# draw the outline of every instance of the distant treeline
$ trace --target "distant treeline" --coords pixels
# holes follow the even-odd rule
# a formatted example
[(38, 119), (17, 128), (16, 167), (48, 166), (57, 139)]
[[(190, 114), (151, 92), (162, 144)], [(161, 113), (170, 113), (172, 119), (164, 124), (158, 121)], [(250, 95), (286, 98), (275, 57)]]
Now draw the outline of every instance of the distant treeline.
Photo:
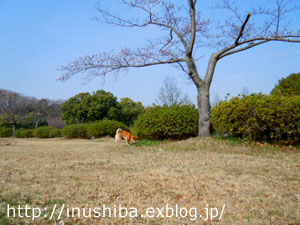
[(12, 91), (3, 89), (0, 89), (0, 127), (11, 127), (13, 130), (13, 134), (16, 129), (21, 128), (35, 128), (47, 125), (55, 127), (60, 128), (64, 127), (64, 123), (61, 117), (62, 112), (61, 107), (63, 101), (59, 100), (39, 99), (32, 97), (28, 97)]
[(89, 93), (80, 93), (72, 97), (65, 101), (59, 100), (39, 99), (32, 97), (28, 97), (12, 91), (3, 89), (0, 89), (0, 128), (12, 128), (12, 135), (15, 136), (15, 130), (23, 128), (26, 129), (34, 129), (43, 126), (49, 126), (59, 128), (63, 128), (66, 124), (91, 123), (105, 119), (113, 120), (122, 122), (128, 126), (132, 126), (134, 122), (141, 113), (144, 113), (145, 109), (141, 102), (135, 102), (129, 98), (122, 98), (119, 102), (117, 98), (111, 93), (103, 90), (99, 90), (91, 94)]

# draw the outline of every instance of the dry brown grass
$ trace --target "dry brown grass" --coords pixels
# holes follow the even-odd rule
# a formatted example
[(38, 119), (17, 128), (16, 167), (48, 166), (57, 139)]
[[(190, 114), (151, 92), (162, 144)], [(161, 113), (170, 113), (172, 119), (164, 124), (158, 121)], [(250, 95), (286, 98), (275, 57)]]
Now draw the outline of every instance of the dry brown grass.
[(33, 222), (29, 219), (7, 220), (3, 217), (7, 205), (27, 204), (34, 207), (49, 208), (55, 204), (62, 205), (63, 203), (71, 207), (84, 207), (111, 206), (120, 204), (127, 207), (135, 207), (142, 211), (149, 207), (163, 207), (166, 203), (170, 206), (196, 207), (200, 210), (204, 211), (205, 206), (222, 208), (224, 203), (226, 206), (222, 220), (206, 221), (201, 220), (191, 221), (187, 218), (133, 218), (70, 219), (64, 218), (65, 224), (199, 224), (300, 224), (300, 152), (292, 148), (282, 148), (262, 145), (232, 144), (228, 142), (209, 138), (205, 139), (194, 138), (189, 140), (145, 147), (139, 147), (122, 145), (118, 148), (112, 139), (107, 138), (99, 140), (33, 139), (0, 139), (0, 213), (2, 210), (2, 220), (8, 224), (21, 222), (35, 224), (52, 224), (56, 222), (41, 218)]

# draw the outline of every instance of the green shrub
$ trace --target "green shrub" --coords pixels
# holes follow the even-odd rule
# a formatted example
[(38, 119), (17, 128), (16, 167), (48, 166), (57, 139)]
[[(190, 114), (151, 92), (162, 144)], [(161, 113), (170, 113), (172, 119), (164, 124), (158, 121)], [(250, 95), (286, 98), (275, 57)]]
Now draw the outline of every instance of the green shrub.
[(176, 139), (185, 139), (192, 136), (196, 136), (198, 129), (198, 113), (195, 107), (187, 105), (182, 106), (176, 105), (178, 106), (166, 107), (168, 106), (163, 107), (157, 106), (148, 110), (143, 114), (139, 116), (135, 122), (134, 129), (136, 135), (140, 138), (144, 138), (153, 140)]
[(228, 134), (234, 137), (238, 137), (258, 141), (281, 142), (290, 144), (292, 143), (299, 142), (300, 134), (300, 97), (285, 97), (272, 95), (252, 94), (251, 96), (235, 97), (228, 101), (223, 101), (217, 106), (212, 109), (212, 123), (215, 130), (220, 134)]
[(278, 83), (271, 92), (271, 94), (278, 95), (289, 96), (300, 95), (300, 73), (295, 73), (291, 74), (287, 77), (283, 78), (278, 81)]
[(21, 133), (26, 129), (24, 128), (22, 128), (15, 131), (15, 137), (20, 138)]
[(88, 138), (87, 131), (90, 125), (88, 124), (71, 124), (73, 125), (68, 125), (63, 128), (62, 133), (64, 137), (71, 138)]
[(33, 135), (34, 130), (32, 129), (25, 129), (20, 133), (19, 137), (22, 138), (30, 138), (34, 137), (34, 133)]
[(12, 135), (12, 128), (0, 128), (0, 137), (11, 137)]
[(43, 138), (50, 138), (59, 137), (61, 136), (61, 132), (58, 128), (47, 126), (42, 126), (40, 127), (39, 127), (35, 129), (34, 129), (33, 133), (34, 137)]
[(53, 128), (55, 129), (50, 129), (49, 132), (49, 137), (52, 138), (58, 137), (62, 137), (62, 130), (58, 128)]
[(114, 137), (115, 134), (117, 129), (120, 128), (123, 130), (129, 131), (129, 129), (124, 123), (112, 120), (105, 120), (107, 119), (100, 121), (92, 124), (88, 129), (88, 136), (91, 137), (93, 136), (98, 137), (102, 137), (108, 135)]

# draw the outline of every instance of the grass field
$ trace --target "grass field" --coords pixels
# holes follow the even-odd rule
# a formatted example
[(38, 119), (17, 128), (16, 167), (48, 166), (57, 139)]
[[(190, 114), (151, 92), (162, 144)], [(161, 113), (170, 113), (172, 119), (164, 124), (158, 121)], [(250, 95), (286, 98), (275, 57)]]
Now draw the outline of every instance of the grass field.
[[(92, 140), (40, 139), (25, 139), (1, 138), (0, 143), (0, 224), (77, 224), (231, 224), (300, 224), (300, 151), (294, 148), (255, 144), (239, 143), (210, 138), (203, 139), (193, 138), (185, 141), (171, 142), (146, 146), (117, 146), (113, 139), (108, 138)], [(129, 208), (134, 207), (143, 213), (148, 207), (161, 208), (167, 204), (171, 207), (177, 205), (188, 209), (195, 207), (205, 215), (205, 207), (210, 208), (216, 207), (220, 210), (225, 206), (221, 220), (215, 219), (206, 221), (202, 218), (192, 221), (190, 217), (180, 218), (148, 218), (139, 216), (135, 218), (106, 218), (78, 218), (78, 214), (74, 214), (77, 218), (67, 218), (64, 210), (60, 220), (49, 220), (49, 215), (53, 206), (75, 208), (82, 208), (102, 207), (103, 204), (112, 208), (119, 205)], [(7, 218), (7, 203), (14, 208), (18, 205), (45, 208), (40, 217), (32, 221), (32, 218)], [(59, 211), (55, 211), (53, 218), (57, 219)], [(29, 210), (27, 214), (31, 215), (33, 211)]]

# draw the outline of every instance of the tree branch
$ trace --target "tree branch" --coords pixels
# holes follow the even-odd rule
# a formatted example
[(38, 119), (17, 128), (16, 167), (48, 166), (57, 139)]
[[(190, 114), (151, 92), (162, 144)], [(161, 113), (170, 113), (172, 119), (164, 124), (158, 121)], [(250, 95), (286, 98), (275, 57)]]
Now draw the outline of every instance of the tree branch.
[(238, 36), (235, 41), (235, 44), (238, 45), (239, 41), (239, 40), (242, 36), (246, 25), (249, 20), (249, 19), (251, 15), (250, 13), (249, 13), (246, 18), (244, 22), (241, 27), (240, 32)]
[[(260, 8), (248, 14), (243, 21), (239, 9), (232, 0), (223, 0), (223, 5), (216, 8), (229, 10), (230, 14), (227, 19), (222, 17), (222, 22), (215, 27), (208, 27), (212, 20), (203, 20), (201, 14), (196, 9), (197, 0), (176, 1), (162, 0), (121, 0), (123, 4), (134, 10), (138, 10), (143, 13), (133, 17), (127, 15), (137, 15), (134, 13), (128, 13), (123, 16), (120, 16), (102, 8), (98, 5), (97, 10), (104, 19), (104, 23), (127, 27), (147, 27), (152, 25), (158, 27), (163, 31), (168, 32), (162, 37), (149, 41), (149, 45), (144, 48), (133, 50), (125, 48), (118, 53), (109, 52), (78, 58), (60, 69), (66, 72), (59, 80), (65, 80), (78, 73), (85, 72), (92, 77), (99, 76), (104, 76), (109, 73), (113, 72), (117, 74), (121, 71), (125, 71), (129, 68), (137, 68), (165, 64), (172, 64), (183, 71), (188, 74), (198, 89), (204, 84), (210, 84), (212, 80), (217, 61), (222, 58), (254, 47), (271, 41), (294, 42), (300, 42), (300, 33), (290, 31), (283, 21), (286, 15), (291, 12), (300, 8), (296, 6), (290, 8), (291, 0), (274, 0), (276, 5), (275, 9), (271, 9)], [(195, 48), (207, 46), (209, 45), (218, 48), (217, 53), (211, 55), (205, 77), (202, 79), (199, 75), (193, 52)], [(252, 21), (254, 16), (263, 15), (263, 19), (258, 18), (258, 21)]]
[[(268, 37), (264, 36), (251, 38), (238, 43), (239, 44), (234, 44), (228, 47), (223, 49), (217, 53), (217, 58), (219, 59), (224, 57), (225, 56), (230, 55), (234, 53), (238, 52), (243, 51), (261, 44), (271, 41), (278, 41), (287, 42), (300, 43), (300, 35), (286, 35), (284, 36), (272, 37)], [(229, 54), (227, 54), (227, 53), (236, 48), (243, 45), (248, 44), (248, 43), (252, 43), (251, 44), (236, 51), (233, 51)]]
[(244, 51), (253, 47), (257, 46), (261, 44), (263, 44), (270, 41), (271, 40), (263, 40), (265, 41), (261, 41), (256, 43), (252, 43), (245, 47), (233, 50), (234, 51), (229, 51), (219, 56), (218, 59), (220, 59), (226, 56), (237, 53), (243, 51)]
[(188, 75), (189, 75), (188, 71), (187, 71), (181, 63), (182, 62), (177, 62), (177, 64), (182, 71)]
[(170, 29), (170, 37), (168, 41), (160, 48), (160, 52), (161, 51), (171, 43), (173, 39), (173, 33), (172, 35), (173, 30)]
[(105, 23), (114, 25), (118, 26), (131, 27), (141, 27), (139, 28), (145, 27), (150, 25), (154, 25), (172, 30), (176, 35), (179, 39), (185, 48), (186, 50), (188, 47), (188, 45), (183, 36), (179, 31), (178, 29), (177, 29), (171, 24), (160, 22), (158, 18), (154, 19), (153, 18), (153, 14), (152, 12), (141, 5), (138, 5), (138, 3), (132, 2), (123, 1), (123, 4), (126, 4), (134, 8), (136, 8), (140, 9), (148, 14), (149, 14), (148, 20), (144, 22), (140, 23), (138, 22), (140, 21), (136, 21), (133, 19), (125, 19), (108, 12), (107, 11), (102, 9), (99, 5), (100, 4), (96, 5), (96, 8), (105, 19)]
[(195, 43), (196, 35), (196, 24), (195, 11), (195, 7), (196, 1), (193, 2), (193, 0), (188, 0), (190, 12), (190, 16), (191, 30), (191, 37), (188, 50), (187, 49), (187, 53), (190, 57), (192, 54)]
[(179, 58), (181, 57), (174, 58), (162, 57), (151, 52), (147, 49), (139, 49), (134, 51), (127, 49), (123, 49), (120, 53), (116, 54), (112, 52), (107, 52), (102, 54), (90, 56), (81, 57), (71, 62), (67, 65), (60, 68), (60, 70), (67, 72), (58, 80), (66, 80), (78, 73), (83, 72), (89, 72), (93, 77), (100, 76), (104, 76), (108, 73), (114, 72), (118, 72), (121, 70), (125, 70), (129, 68), (138, 68), (151, 66), (158, 65), (168, 64), (172, 64), (180, 62), (185, 62), (185, 58)]

